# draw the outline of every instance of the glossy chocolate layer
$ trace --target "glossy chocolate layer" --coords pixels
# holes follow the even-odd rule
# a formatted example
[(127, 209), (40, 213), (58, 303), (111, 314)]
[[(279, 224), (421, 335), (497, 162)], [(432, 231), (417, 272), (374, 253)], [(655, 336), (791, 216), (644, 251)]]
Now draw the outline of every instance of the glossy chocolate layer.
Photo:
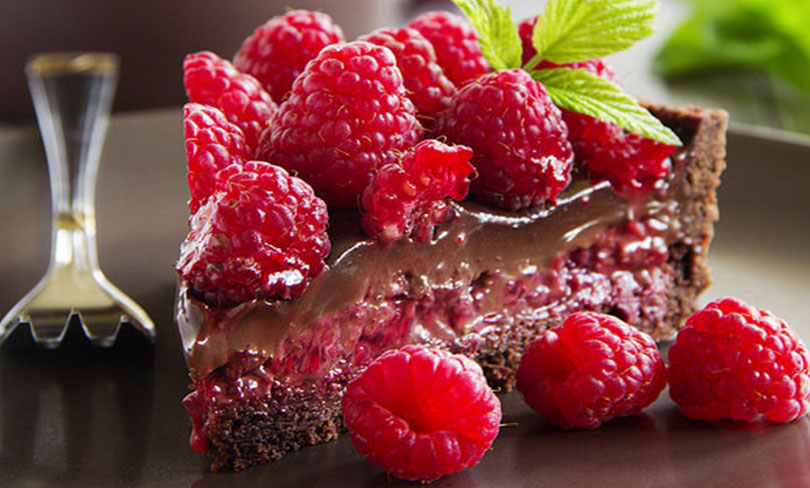
[[(367, 238), (360, 227), (358, 213), (347, 212), (331, 215), (333, 248), (326, 271), (312, 281), (303, 295), (295, 301), (252, 301), (227, 310), (215, 310), (191, 297), (185, 283), (179, 286), (176, 317), (192, 379), (198, 380), (225, 363), (234, 351), (245, 351), (268, 357), (281, 353), (279, 346), (289, 337), (304, 333), (310, 325), (350, 304), (398, 296), (419, 297), (424, 290), (471, 282), (486, 274), (499, 274), (501, 286), (509, 280), (547, 268), (562, 252), (589, 246), (606, 228), (645, 216), (655, 216), (667, 225), (667, 242), (678, 239), (678, 185), (667, 184), (643, 201), (631, 202), (613, 192), (606, 183), (591, 186), (581, 179), (572, 184), (553, 206), (517, 212), (499, 212), (468, 201), (454, 205), (457, 218), (437, 228), (432, 242), (421, 243), (404, 240), (385, 246)], [(500, 313), (504, 306), (501, 290), (491, 290), (478, 305), (479, 314), (462, 324), (429, 323), (413, 328), (420, 342), (438, 341), (450, 344), (485, 327), (484, 317)], [(675, 169), (689, 150), (687, 145), (673, 156)], [(348, 328), (339, 332), (349, 337), (357, 332)]]

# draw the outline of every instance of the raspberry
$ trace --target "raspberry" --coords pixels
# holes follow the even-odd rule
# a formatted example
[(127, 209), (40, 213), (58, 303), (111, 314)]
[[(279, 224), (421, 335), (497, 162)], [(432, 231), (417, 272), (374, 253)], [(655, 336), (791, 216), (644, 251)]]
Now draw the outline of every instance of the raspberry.
[(274, 102), (256, 79), (235, 69), (231, 63), (210, 52), (204, 51), (186, 56), (183, 66), (184, 70), (184, 84), (190, 101), (213, 106), (219, 108), (230, 121), (242, 129), (251, 154), (255, 152), (261, 132), (268, 126), (270, 119), (277, 108)]
[(671, 168), (670, 155), (676, 147), (660, 143), (636, 134), (622, 134), (620, 136), (602, 143), (597, 149), (592, 151), (584, 162), (589, 170), (592, 180), (608, 180), (616, 191), (629, 196), (646, 194), (655, 188), (658, 182), (662, 180), (669, 172)]
[[(618, 125), (581, 114), (562, 109), (562, 115), (569, 131), (569, 138), (578, 162), (589, 170), (592, 179), (597, 181), (606, 180), (619, 192), (629, 196), (646, 194), (655, 188), (656, 184), (669, 173), (672, 164), (668, 158), (676, 147), (661, 143), (636, 134), (627, 133)], [(575, 69), (583, 69), (619, 86), (618, 79), (610, 66), (602, 59), (597, 58), (588, 61), (558, 65), (543, 60), (537, 67), (541, 69), (560, 67)]]
[(473, 151), (463, 146), (448, 146), (436, 140), (425, 140), (405, 152), (398, 162), (385, 165), (375, 175), (371, 183), (363, 193), (362, 203), (366, 213), (363, 218), (363, 226), (368, 234), (385, 242), (393, 241), (409, 235), (417, 240), (426, 241), (431, 237), (433, 226), (447, 219), (450, 209), (445, 201), (446, 197), (463, 201), (469, 188), (469, 177), (475, 170), (469, 162)]
[(254, 31), (252, 35), (245, 40), (234, 58), (234, 65), (240, 70), (256, 77), (277, 102), (281, 102), (296, 78), (304, 69), (308, 61), (314, 58), (324, 47), (345, 40), (342, 31), (327, 14), (302, 10), (293, 10), (281, 16), (274, 17)]
[(320, 273), (331, 247), (326, 230), (328, 218), (326, 206), (303, 180), (289, 175), (284, 169), (265, 162), (250, 161), (243, 166), (232, 164), (218, 173), (216, 191), (192, 218), (190, 232), (181, 247), (181, 255), (176, 267), (179, 274), (189, 282), (194, 292), (209, 304), (216, 307), (229, 306), (256, 298), (295, 298), (304, 291), (308, 279)]
[(573, 152), (567, 138), (568, 133), (559, 111), (542, 85), (532, 79), (528, 73), (520, 69), (510, 69), (487, 74), (463, 86), (451, 100), (451, 105), (438, 119), (435, 132), (446, 136), (449, 142), (470, 146), (474, 152), (472, 162), (480, 176), (472, 183), (472, 192), (478, 199), (495, 206), (511, 210), (538, 204), (546, 200), (554, 201), (556, 197), (570, 182), (573, 163)]
[(521, 63), (523, 67), (538, 53), (533, 46), (532, 39), (532, 33), (538, 17), (534, 16), (523, 20), (518, 25), (518, 33), (521, 40), (522, 48), (522, 56)]
[(466, 82), (476, 78), (489, 71), (489, 66), (482, 54), (474, 28), (463, 18), (445, 11), (437, 11), (423, 14), (409, 22), (408, 27), (417, 30), (433, 45), (439, 62), (448, 78), (456, 85), (460, 87)]
[(664, 362), (650, 337), (612, 316), (590, 312), (578, 312), (569, 316), (560, 327), (546, 331), (525, 350), (516, 375), (517, 387), (528, 404), (551, 422), (563, 428), (593, 429), (614, 418), (636, 414), (655, 400), (666, 385)]
[(370, 461), (396, 477), (413, 480), (432, 480), (474, 465), (491, 445), (498, 433), (501, 416), (501, 404), (487, 384), (480, 366), (465, 356), (419, 346), (407, 346), (399, 350), (390, 350), (374, 361), (363, 374), (349, 384), (342, 400), (343, 419), (356, 449)]
[(670, 348), (668, 374), (671, 398), (679, 404), (684, 414), (693, 419), (707, 420), (730, 419), (749, 422), (767, 419), (774, 422), (787, 422), (805, 416), (810, 406), (810, 362), (804, 344), (785, 322), (764, 310), (759, 310), (737, 299), (727, 298), (713, 302), (691, 316), (677, 334), (676, 343)]
[(377, 30), (370, 34), (357, 39), (390, 48), (397, 60), (397, 64), (403, 76), (405, 86), (408, 96), (414, 104), (417, 114), (425, 126), (431, 125), (436, 116), (448, 106), (450, 97), (456, 92), (455, 86), (445, 75), (437, 60), (436, 54), (431, 43), (416, 30), (408, 28), (398, 29), (388, 28)]
[(383, 165), (397, 161), (400, 151), (414, 145), (421, 139), (423, 130), (415, 116), (413, 105), (405, 95), (402, 77), (390, 49), (359, 41), (325, 47), (295, 81), (289, 98), (282, 104), (264, 138), (267, 142), (259, 152), (260, 158), (269, 160), (297, 173), (314, 187), (316, 192), (331, 205), (356, 209), (358, 197), (369, 183), (374, 172)]
[(189, 103), (184, 106), (184, 126), (188, 173), (187, 179), (189, 183), (191, 198), (188, 204), (193, 215), (203, 202), (214, 192), (217, 172), (233, 163), (240, 164), (250, 158), (250, 152), (245, 142), (245, 137), (241, 129), (228, 121), (222, 112), (216, 108), (196, 103)]

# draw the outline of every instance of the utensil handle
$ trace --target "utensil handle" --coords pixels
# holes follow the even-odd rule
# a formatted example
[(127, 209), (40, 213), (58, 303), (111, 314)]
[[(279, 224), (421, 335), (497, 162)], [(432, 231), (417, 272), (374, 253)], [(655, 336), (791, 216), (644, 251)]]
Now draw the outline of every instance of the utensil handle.
[(26, 65), (26, 73), (40, 128), (48, 162), (51, 187), (53, 224), (52, 261), (81, 261), (90, 268), (98, 266), (95, 242), (95, 192), (99, 162), (118, 73), (118, 57), (110, 53), (49, 53), (33, 56)]

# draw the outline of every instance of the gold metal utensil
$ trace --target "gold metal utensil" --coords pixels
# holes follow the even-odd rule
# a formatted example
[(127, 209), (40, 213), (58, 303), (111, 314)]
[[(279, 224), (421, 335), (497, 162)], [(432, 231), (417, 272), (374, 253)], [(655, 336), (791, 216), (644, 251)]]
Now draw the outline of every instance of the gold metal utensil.
[(143, 309), (106, 279), (99, 267), (96, 247), (95, 192), (99, 161), (118, 73), (118, 57), (108, 53), (53, 53), (34, 56), (26, 64), (26, 73), (35, 107), (48, 162), (52, 203), (52, 230), (50, 264), (43, 278), (0, 321), (0, 345), (19, 324), (29, 324), (33, 341), (46, 348), (56, 348), (61, 344), (72, 318), (77, 317), (85, 335), (92, 344), (109, 347), (115, 342), (122, 324), (128, 323), (154, 341), (155, 329), (152, 321)]

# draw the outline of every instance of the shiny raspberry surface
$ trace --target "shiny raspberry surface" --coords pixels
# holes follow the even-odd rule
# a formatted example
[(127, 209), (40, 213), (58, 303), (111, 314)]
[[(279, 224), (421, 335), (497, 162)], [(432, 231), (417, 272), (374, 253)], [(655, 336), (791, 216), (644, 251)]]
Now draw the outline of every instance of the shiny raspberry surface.
[(325, 205), (304, 181), (290, 175), (283, 169), (265, 162), (251, 161), (243, 166), (231, 165), (218, 173), (216, 191), (192, 218), (190, 232), (181, 247), (181, 255), (176, 267), (181, 277), (189, 281), (194, 293), (213, 306), (226, 307), (259, 297), (289, 299), (300, 295), (310, 279), (322, 271), (331, 246), (326, 230), (328, 217)]
[(270, 96), (256, 79), (249, 75), (238, 71), (229, 61), (220, 58), (212, 52), (204, 51), (185, 56), (183, 67), (185, 88), (190, 101), (217, 107), (224, 113), (228, 120), (238, 126), (243, 132), (252, 157), (255, 152), (260, 135), (267, 127), (277, 107)]
[(234, 64), (239, 70), (251, 74), (261, 82), (276, 102), (281, 102), (289, 91), (295, 79), (304, 69), (308, 61), (314, 58), (325, 46), (344, 41), (343, 31), (326, 13), (301, 10), (293, 10), (283, 15), (274, 17), (258, 28), (245, 40), (234, 58)]
[(359, 197), (378, 168), (398, 160), (400, 152), (414, 145), (422, 138), (423, 130), (416, 118), (412, 102), (406, 97), (402, 76), (392, 52), (387, 48), (360, 41), (330, 46), (322, 50), (295, 81), (289, 98), (281, 105), (272, 125), (266, 134), (267, 143), (259, 152), (261, 159), (269, 160), (299, 174), (330, 205), (347, 208), (357, 208)]
[(613, 316), (589, 312), (577, 312), (570, 315), (561, 326), (546, 331), (526, 348), (517, 372), (517, 387), (528, 404), (551, 422), (563, 428), (593, 429), (614, 418), (638, 413), (656, 399), (666, 384), (664, 364), (652, 338)]
[(362, 202), (365, 212), (362, 223), (367, 235), (388, 242), (396, 240), (408, 235), (417, 240), (426, 241), (432, 236), (433, 227), (449, 218), (446, 197), (461, 201), (466, 197), (474, 169), (469, 162), (473, 151), (464, 146), (449, 146), (435, 140), (425, 140), (403, 153), (400, 161), (383, 166), (374, 176), (372, 182), (363, 193)]
[(671, 398), (679, 404), (684, 414), (692, 419), (707, 420), (729, 419), (747, 422), (765, 420), (776, 422), (788, 422), (804, 416), (810, 407), (810, 378), (808, 354), (804, 345), (787, 323), (765, 310), (758, 309), (734, 298), (725, 298), (711, 303), (691, 316), (678, 333), (676, 342), (670, 349), (668, 374)]
[(196, 103), (189, 103), (184, 106), (184, 134), (188, 173), (187, 177), (191, 196), (189, 204), (192, 215), (214, 191), (216, 183), (216, 172), (232, 164), (243, 164), (251, 155), (246, 143), (244, 134), (240, 128), (228, 121), (223, 113), (217, 108)]
[(498, 434), (501, 417), (501, 403), (489, 387), (479, 365), (467, 357), (421, 346), (407, 346), (401, 349), (388, 351), (375, 360), (359, 377), (348, 385), (342, 400), (342, 414), (355, 448), (371, 462), (398, 478), (427, 481), (460, 471), (477, 463)]
[(422, 14), (411, 21), (407, 26), (418, 31), (432, 43), (439, 62), (449, 79), (459, 87), (468, 81), (476, 78), (490, 71), (489, 65), (482, 55), (474, 29), (470, 23), (462, 17), (445, 11), (436, 11)]
[(558, 108), (553, 104), (544, 87), (532, 79), (527, 72), (519, 69), (511, 69), (484, 75), (461, 88), (451, 100), (451, 105), (438, 119), (435, 133), (446, 136), (449, 142), (466, 145), (474, 150), (472, 162), (478, 172), (478, 177), (473, 183), (471, 193), (485, 203), (501, 208), (512, 210), (551, 201), (569, 184), (573, 165), (573, 152), (567, 138), (568, 132)]
[(435, 51), (432, 45), (419, 31), (408, 28), (397, 29), (384, 27), (358, 39), (389, 48), (397, 59), (397, 65), (402, 73), (407, 95), (414, 105), (418, 116), (423, 125), (430, 127), (438, 114), (448, 106), (450, 98), (456, 91), (456, 87), (447, 77), (438, 62)]
[(616, 191), (626, 196), (644, 195), (655, 189), (658, 184), (668, 175), (672, 167), (672, 163), (669, 157), (675, 150), (675, 146), (660, 143), (636, 134), (623, 133), (616, 138), (600, 143), (598, 147), (590, 151), (589, 156), (584, 160), (593, 181), (607, 180)]

